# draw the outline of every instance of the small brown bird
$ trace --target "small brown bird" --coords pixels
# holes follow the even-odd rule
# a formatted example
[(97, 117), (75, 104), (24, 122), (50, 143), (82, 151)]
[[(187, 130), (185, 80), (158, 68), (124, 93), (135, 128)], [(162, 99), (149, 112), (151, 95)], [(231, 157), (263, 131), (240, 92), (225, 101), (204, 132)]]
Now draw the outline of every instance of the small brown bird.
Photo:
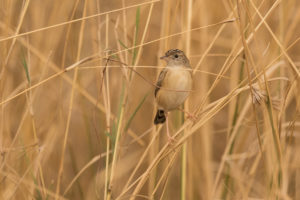
[(166, 120), (167, 126), (167, 133), (169, 140), (173, 138), (169, 135), (168, 120), (168, 112), (177, 108), (186, 100), (192, 87), (192, 80), (191, 67), (188, 59), (185, 55), (184, 52), (178, 49), (172, 49), (164, 53), (166, 54), (159, 59), (165, 60), (167, 64), (165, 68), (161, 71), (156, 84), (155, 95), (156, 100), (158, 109), (154, 120), (154, 124), (164, 123)]

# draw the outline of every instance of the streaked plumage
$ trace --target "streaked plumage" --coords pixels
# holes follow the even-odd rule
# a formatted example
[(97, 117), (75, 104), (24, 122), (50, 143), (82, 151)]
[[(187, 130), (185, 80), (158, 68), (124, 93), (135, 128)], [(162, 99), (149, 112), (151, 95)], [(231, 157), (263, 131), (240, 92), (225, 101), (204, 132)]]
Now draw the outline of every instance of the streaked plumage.
[(164, 123), (166, 120), (165, 113), (166, 113), (179, 107), (185, 101), (189, 94), (189, 92), (192, 88), (192, 81), (191, 68), (188, 59), (182, 51), (177, 49), (172, 49), (166, 52), (165, 56), (161, 57), (163, 59), (167, 62), (167, 66), (161, 72), (158, 78), (156, 85), (158, 86), (155, 90), (155, 96), (157, 104), (158, 110), (156, 116), (154, 120), (154, 124)]

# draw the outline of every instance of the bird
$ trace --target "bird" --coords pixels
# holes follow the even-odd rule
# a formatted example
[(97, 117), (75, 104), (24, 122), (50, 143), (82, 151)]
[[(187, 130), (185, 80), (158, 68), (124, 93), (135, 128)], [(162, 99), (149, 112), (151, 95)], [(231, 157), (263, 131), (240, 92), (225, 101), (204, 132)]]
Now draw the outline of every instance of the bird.
[(167, 134), (169, 140), (173, 140), (169, 132), (168, 121), (168, 112), (177, 109), (187, 98), (192, 88), (192, 70), (189, 60), (186, 56), (182, 50), (176, 49), (171, 49), (166, 52), (164, 56), (159, 58), (166, 62), (166, 66), (160, 73), (157, 80), (154, 94), (157, 106), (157, 112), (154, 119), (154, 125), (161, 124), (166, 122)]

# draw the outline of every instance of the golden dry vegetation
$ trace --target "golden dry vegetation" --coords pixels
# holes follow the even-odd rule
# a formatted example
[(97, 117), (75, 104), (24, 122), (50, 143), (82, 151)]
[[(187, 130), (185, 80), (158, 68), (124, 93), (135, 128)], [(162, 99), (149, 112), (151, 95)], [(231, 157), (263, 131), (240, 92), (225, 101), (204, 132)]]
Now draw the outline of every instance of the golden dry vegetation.
[[(81, 0), (68, 1), (52, 0), (0, 0), (0, 152), (0, 199), (89, 199), (119, 199), (169, 199), (192, 200), (226, 199), (230, 200), (249, 199), (300, 200), (300, 98), (299, 94), (300, 58), (300, 0), (216, 0), (212, 1), (198, 0), (97, 0), (93, 1)], [(193, 91), (183, 107), (195, 116), (191, 118), (179, 111), (171, 112), (170, 130), (177, 140), (171, 144), (167, 142), (165, 125), (154, 126), (153, 119), (156, 111), (154, 97), (155, 80), (164, 63), (158, 58), (171, 48), (183, 49), (190, 59), (194, 76)]]

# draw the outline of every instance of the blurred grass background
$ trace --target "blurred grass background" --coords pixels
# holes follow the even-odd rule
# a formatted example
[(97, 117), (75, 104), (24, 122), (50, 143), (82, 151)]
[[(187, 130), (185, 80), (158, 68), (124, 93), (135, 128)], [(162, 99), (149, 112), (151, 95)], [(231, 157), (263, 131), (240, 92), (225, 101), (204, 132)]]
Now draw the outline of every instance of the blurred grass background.
[[(299, 39), (300, 3), (296, 0), (283, 1), (277, 0), (232, 0), (228, 1), (172, 0), (139, 1), (135, 0), (90, 1), (84, 0), (65, 1), (51, 0), (1, 0), (0, 5), (0, 102), (1, 107), (0, 122), (0, 199), (204, 199), (300, 199), (300, 163), (299, 72), (300, 58)], [(171, 48), (183, 49), (190, 59), (194, 76), (193, 91), (183, 107), (196, 116), (196, 120), (187, 119), (181, 111), (172, 111), (171, 116), (171, 134), (176, 136), (176, 142), (171, 145), (167, 143), (165, 125), (153, 126), (153, 120), (156, 110), (154, 100), (154, 85), (158, 74), (165, 64), (158, 58)]]

